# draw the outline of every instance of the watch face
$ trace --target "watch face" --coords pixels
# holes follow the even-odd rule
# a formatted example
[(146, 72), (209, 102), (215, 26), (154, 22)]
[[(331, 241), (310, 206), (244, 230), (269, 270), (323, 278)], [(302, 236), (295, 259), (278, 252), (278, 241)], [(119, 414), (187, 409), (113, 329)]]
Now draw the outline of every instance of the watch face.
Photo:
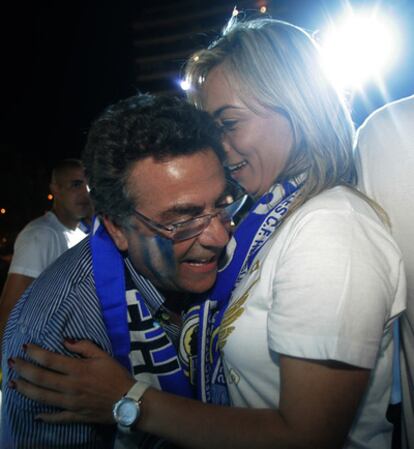
[(132, 425), (136, 421), (139, 416), (139, 407), (138, 403), (134, 400), (129, 398), (122, 398), (117, 404), (114, 411), (114, 415), (116, 420), (120, 425), (128, 427)]

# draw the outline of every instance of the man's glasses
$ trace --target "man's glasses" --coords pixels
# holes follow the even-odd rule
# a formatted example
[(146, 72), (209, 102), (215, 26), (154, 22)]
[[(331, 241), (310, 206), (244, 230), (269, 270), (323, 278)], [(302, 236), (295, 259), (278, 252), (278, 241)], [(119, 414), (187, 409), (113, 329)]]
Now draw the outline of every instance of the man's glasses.
[(218, 217), (223, 225), (227, 226), (231, 229), (233, 218), (242, 207), (247, 199), (247, 194), (234, 182), (228, 180), (228, 192), (225, 196), (223, 202), (223, 206), (217, 208), (214, 212), (198, 216), (193, 218), (168, 225), (164, 225), (156, 222), (134, 209), (134, 215), (155, 232), (166, 238), (176, 242), (193, 238), (201, 234), (209, 225), (213, 218)]

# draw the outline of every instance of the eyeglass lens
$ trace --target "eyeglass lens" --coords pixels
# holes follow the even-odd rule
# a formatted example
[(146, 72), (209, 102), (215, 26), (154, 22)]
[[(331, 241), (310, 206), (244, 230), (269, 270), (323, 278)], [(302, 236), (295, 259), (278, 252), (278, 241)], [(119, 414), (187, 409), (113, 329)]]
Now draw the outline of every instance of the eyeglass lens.
[(217, 215), (221, 221), (223, 225), (229, 225), (231, 222), (235, 214), (240, 210), (244, 203), (246, 199), (245, 196), (235, 201), (231, 204), (214, 214), (204, 216), (193, 219), (184, 226), (176, 230), (174, 236), (174, 240), (178, 241), (188, 239), (196, 236), (201, 233), (204, 229), (208, 227), (212, 219)]

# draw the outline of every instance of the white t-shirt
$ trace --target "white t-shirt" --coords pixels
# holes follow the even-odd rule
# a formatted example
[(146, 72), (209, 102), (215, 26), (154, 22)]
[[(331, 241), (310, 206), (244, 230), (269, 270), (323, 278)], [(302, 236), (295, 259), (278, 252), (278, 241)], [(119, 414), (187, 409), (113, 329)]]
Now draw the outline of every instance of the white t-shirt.
[[(231, 302), (224, 316), (219, 336), (224, 345), (222, 351), (231, 400), (234, 406), (258, 408), (278, 408), (280, 391), (279, 354), (309, 359), (341, 361), (355, 366), (373, 369), (369, 387), (357, 416), (346, 448), (390, 449), (392, 425), (385, 418), (390, 395), (392, 350), (390, 323), (405, 307), (405, 279), (399, 250), (371, 207), (346, 187), (336, 187), (310, 200), (293, 213), (256, 257), (249, 272), (233, 292)], [(381, 358), (376, 356), (381, 345)]]
[(87, 235), (81, 229), (77, 228), (73, 230), (66, 227), (60, 222), (54, 213), (49, 211), (44, 215), (28, 223), (19, 234), (14, 245), (14, 252), (11, 264), (9, 269), (9, 273), (15, 273), (37, 278), (45, 268), (51, 264), (56, 259), (65, 251), (78, 243)]
[(358, 131), (357, 150), (360, 189), (376, 200), (388, 213), (391, 223), (393, 236), (400, 247), (403, 255), (407, 280), (407, 309), (401, 320), (401, 344), (402, 348), (401, 369), (402, 394), (404, 422), (407, 433), (408, 447), (414, 449), (414, 96), (389, 104), (372, 114)]

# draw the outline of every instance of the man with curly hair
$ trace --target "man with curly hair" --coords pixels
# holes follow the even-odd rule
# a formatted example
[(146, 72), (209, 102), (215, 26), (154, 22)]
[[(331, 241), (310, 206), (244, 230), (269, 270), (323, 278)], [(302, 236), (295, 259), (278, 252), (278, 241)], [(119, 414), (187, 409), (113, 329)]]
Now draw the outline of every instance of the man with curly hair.
[[(220, 133), (207, 114), (180, 100), (146, 95), (139, 95), (124, 100), (108, 108), (91, 126), (84, 154), (84, 161), (97, 217), (90, 237), (68, 252), (39, 277), (21, 299), (12, 313), (4, 335), (2, 434), (0, 445), (3, 449), (56, 448), (104, 448), (113, 446), (113, 429), (89, 424), (52, 424), (35, 420), (36, 414), (58, 410), (20, 396), (14, 389), (13, 357), (25, 357), (26, 343), (35, 343), (60, 354), (69, 354), (68, 342), (80, 339), (92, 340), (131, 370), (135, 377), (144, 383), (169, 392), (191, 397), (192, 393), (177, 356), (176, 346), (180, 328), (180, 313), (189, 304), (189, 293), (202, 293), (209, 289), (215, 281), (220, 254), (228, 241), (233, 216), (239, 205), (232, 184), (226, 180), (222, 163), (224, 155), (220, 140)], [(133, 441), (127, 433), (118, 433), (115, 447), (168, 447), (149, 435), (134, 435)]]

